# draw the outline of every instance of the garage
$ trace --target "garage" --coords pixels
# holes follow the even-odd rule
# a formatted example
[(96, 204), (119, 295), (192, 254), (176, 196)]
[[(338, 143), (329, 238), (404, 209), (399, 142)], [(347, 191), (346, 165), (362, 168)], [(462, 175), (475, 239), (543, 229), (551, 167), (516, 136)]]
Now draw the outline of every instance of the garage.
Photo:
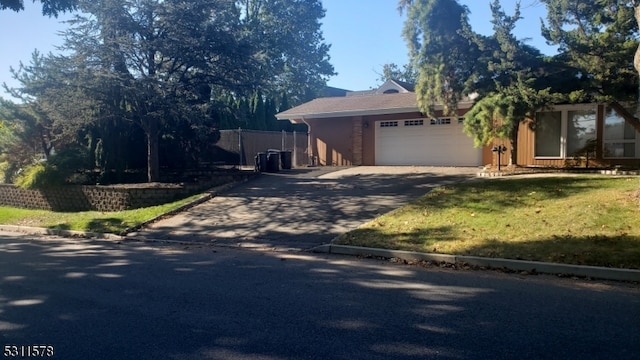
[(463, 132), (463, 126), (460, 119), (440, 118), (438, 119), (413, 119), (376, 122), (375, 131), (375, 165), (421, 165), (444, 166), (477, 166), (482, 165), (482, 149), (474, 147), (473, 140)]
[(463, 115), (475, 104), (472, 98), (464, 98), (458, 103), (456, 115), (445, 115), (441, 106), (434, 106), (434, 119), (426, 119), (418, 106), (414, 87), (410, 84), (389, 80), (378, 89), (347, 93), (345, 96), (318, 98), (275, 115), (278, 119), (306, 125), (309, 130), (309, 139), (306, 152), (317, 164), (349, 166), (397, 165), (466, 166), (479, 166), (492, 161), (492, 154), (487, 147), (480, 149), (473, 147), (473, 140), (463, 133), (463, 125), (458, 117)]

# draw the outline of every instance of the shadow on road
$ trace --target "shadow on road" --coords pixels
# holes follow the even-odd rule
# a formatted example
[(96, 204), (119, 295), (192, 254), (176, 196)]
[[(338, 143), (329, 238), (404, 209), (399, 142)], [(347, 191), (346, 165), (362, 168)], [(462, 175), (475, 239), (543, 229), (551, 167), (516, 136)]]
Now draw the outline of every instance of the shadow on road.
[(25, 237), (0, 237), (1, 294), (0, 299), (0, 339), (3, 344), (45, 344), (54, 346), (56, 358), (67, 359), (416, 359), (431, 358), (453, 359), (476, 358), (508, 359), (583, 358), (631, 358), (637, 354), (640, 310), (637, 289), (621, 289), (604, 284), (590, 287), (566, 286), (493, 274), (431, 271), (369, 260), (222, 249), (214, 250), (206, 246), (149, 246), (135, 243), (121, 244), (58, 239), (36, 240)]

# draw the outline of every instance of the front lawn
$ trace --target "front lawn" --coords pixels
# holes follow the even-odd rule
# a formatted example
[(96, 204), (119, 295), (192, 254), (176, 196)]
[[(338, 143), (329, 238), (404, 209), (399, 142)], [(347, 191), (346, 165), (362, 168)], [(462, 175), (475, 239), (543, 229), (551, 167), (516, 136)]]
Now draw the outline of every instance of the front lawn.
[(41, 210), (30, 210), (7, 207), (0, 207), (0, 224), (80, 231), (118, 234), (129, 228), (137, 226), (147, 221), (185, 205), (201, 196), (197, 195), (175, 202), (151, 207), (115, 212), (83, 211), (85, 212), (57, 212)]
[(436, 189), (408, 205), (380, 217), (338, 238), (335, 243), (339, 244), (436, 253), (467, 255), (625, 268), (640, 268), (640, 206), (638, 194), (640, 182), (638, 177), (620, 178), (593, 176), (559, 176), (553, 177), (482, 179)]

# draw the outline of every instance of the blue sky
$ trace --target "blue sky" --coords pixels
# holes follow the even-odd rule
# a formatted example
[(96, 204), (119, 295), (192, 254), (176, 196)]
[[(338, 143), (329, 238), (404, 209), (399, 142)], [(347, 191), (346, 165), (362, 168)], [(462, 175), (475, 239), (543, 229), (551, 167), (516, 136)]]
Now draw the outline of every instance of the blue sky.
[[(401, 34), (404, 18), (397, 12), (397, 0), (322, 0), (327, 15), (322, 21), (325, 40), (332, 45), (330, 54), (332, 63), (339, 74), (329, 80), (328, 85), (351, 90), (362, 90), (374, 87), (378, 84), (377, 79), (384, 63), (394, 63), (401, 65), (407, 63), (407, 48)], [(40, 12), (39, 4), (32, 4), (32, 0), (25, 0), (26, 11), (18, 13), (10, 11), (0, 11), (0, 45), (2, 49), (0, 59), (0, 83), (6, 82), (11, 86), (15, 85), (10, 75), (9, 66), (17, 68), (20, 61), (28, 63), (35, 48), (44, 53), (55, 52), (55, 46), (61, 44), (62, 40), (57, 34), (66, 28), (60, 21), (70, 16), (62, 15), (59, 19), (43, 17)], [(540, 35), (540, 19), (545, 17), (545, 7), (535, 0), (521, 0), (521, 8), (524, 19), (519, 22), (516, 31), (516, 36), (521, 39), (530, 38), (530, 44), (547, 54), (553, 54), (554, 48), (546, 46)], [(458, 0), (462, 4), (467, 5), (471, 9), (470, 22), (475, 31), (484, 34), (491, 34), (489, 3), (493, 0)], [(500, 0), (507, 13), (512, 13), (516, 0)], [(0, 96), (7, 96), (0, 90)]]

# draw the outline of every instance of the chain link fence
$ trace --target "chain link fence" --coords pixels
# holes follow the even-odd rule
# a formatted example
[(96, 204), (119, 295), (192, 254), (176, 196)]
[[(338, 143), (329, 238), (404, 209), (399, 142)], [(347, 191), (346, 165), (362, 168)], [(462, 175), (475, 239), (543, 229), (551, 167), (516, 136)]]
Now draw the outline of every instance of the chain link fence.
[(292, 163), (294, 167), (301, 167), (309, 165), (309, 157), (307, 153), (308, 133), (263, 131), (238, 129), (236, 130), (220, 130), (220, 139), (215, 146), (215, 163), (219, 165), (248, 166), (253, 166), (256, 154), (260, 152), (265, 152), (270, 149), (279, 150), (287, 150), (292, 151)]

